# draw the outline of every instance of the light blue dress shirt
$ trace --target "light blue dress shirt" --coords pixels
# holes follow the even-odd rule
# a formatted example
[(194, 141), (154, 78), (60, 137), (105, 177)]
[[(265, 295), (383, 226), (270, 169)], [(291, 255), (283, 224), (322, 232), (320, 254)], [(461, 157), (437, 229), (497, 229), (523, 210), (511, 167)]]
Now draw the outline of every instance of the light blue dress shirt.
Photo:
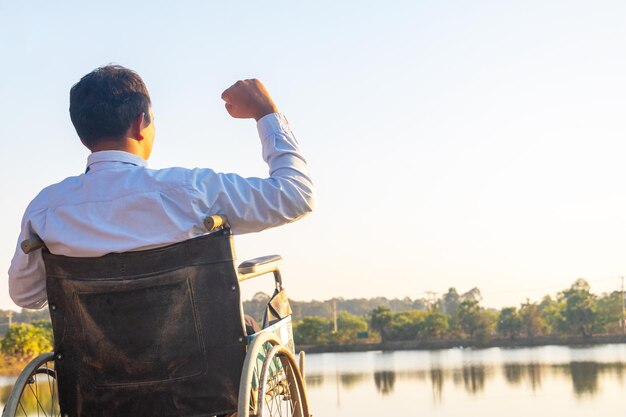
[(46, 305), (45, 271), (40, 250), (27, 255), (21, 251), (20, 242), (36, 234), (43, 240), (51, 253), (77, 257), (101, 256), (108, 253), (144, 250), (178, 242), (206, 233), (203, 223), (205, 216), (213, 214), (223, 214), (227, 216), (235, 234), (255, 232), (297, 220), (313, 209), (314, 193), (306, 162), (284, 116), (276, 113), (260, 119), (257, 126), (262, 145), (262, 155), (269, 167), (269, 178), (244, 178), (235, 174), (218, 173), (206, 168), (173, 168), (154, 170), (147, 168), (147, 162), (139, 156), (121, 151), (100, 151), (89, 155), (86, 173), (47, 187), (30, 203), (24, 215), (17, 247), (9, 271), (9, 292), (14, 302), (19, 306), (27, 308), (40, 308)]

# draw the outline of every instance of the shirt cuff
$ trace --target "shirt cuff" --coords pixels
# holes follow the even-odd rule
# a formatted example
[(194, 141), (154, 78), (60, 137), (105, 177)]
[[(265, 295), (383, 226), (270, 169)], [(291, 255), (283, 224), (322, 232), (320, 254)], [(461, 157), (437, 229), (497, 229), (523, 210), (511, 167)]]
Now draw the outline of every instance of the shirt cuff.
[(260, 138), (264, 140), (273, 135), (282, 132), (286, 133), (291, 136), (291, 133), (289, 127), (288, 122), (286, 118), (283, 114), (279, 113), (271, 113), (261, 118), (257, 123), (257, 127)]

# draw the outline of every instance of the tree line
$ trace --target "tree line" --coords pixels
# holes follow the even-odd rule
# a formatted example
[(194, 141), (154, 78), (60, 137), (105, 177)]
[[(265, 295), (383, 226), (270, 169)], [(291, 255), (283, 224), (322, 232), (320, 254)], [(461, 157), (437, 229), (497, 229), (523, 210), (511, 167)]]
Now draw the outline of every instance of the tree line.
[[(418, 308), (403, 308), (395, 311), (389, 304), (376, 306), (366, 314), (355, 314), (345, 310), (337, 312), (337, 326), (326, 308), (325, 315), (305, 316), (295, 319), (294, 334), (297, 344), (324, 344), (351, 343), (365, 337), (370, 341), (397, 341), (466, 340), (485, 341), (495, 338), (507, 338), (511, 340), (541, 336), (580, 336), (586, 339), (599, 334), (618, 334), (623, 332), (622, 293), (618, 291), (600, 295), (593, 294), (588, 283), (583, 279), (577, 279), (571, 286), (558, 293), (555, 297), (546, 294), (538, 303), (527, 300), (518, 306), (509, 306), (499, 310), (482, 307), (480, 290), (476, 288), (461, 294), (453, 287), (440, 297), (429, 302), (422, 300)], [(297, 308), (301, 311), (308, 311), (307, 302)], [(339, 305), (351, 305), (349, 301), (343, 300)], [(401, 304), (405, 307), (409, 305), (408, 301)], [(332, 299), (325, 303), (332, 306)]]
[[(593, 294), (588, 283), (583, 279), (578, 279), (569, 287), (560, 292), (554, 297), (547, 295), (538, 302), (525, 301), (518, 306), (505, 307), (499, 310), (482, 307), (481, 291), (476, 287), (462, 294), (452, 287), (439, 298), (428, 300), (423, 299), (399, 298), (345, 299), (339, 298), (323, 301), (302, 302), (290, 300), (294, 325), (294, 337), (297, 344), (341, 344), (358, 342), (464, 339), (485, 340), (495, 337), (514, 339), (551, 335), (576, 335), (588, 338), (597, 334), (616, 334), (622, 332), (622, 295), (620, 291), (599, 295)], [(48, 311), (23, 310), (19, 313), (0, 311), (0, 320), (3, 316), (6, 322), (0, 322), (0, 354), (4, 356), (3, 362), (22, 361), (52, 348), (52, 334)], [(244, 302), (244, 311), (261, 321), (270, 296), (259, 292), (250, 300)], [(12, 324), (9, 328), (6, 320), (10, 315)]]

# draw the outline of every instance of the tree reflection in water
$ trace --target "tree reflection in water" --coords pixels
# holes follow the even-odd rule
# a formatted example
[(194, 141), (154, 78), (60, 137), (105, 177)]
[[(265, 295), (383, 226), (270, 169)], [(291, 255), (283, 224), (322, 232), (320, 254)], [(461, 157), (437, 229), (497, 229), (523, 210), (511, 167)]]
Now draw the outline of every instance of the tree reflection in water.
[(312, 387), (320, 387), (325, 384), (324, 383), (324, 375), (322, 374), (307, 374), (305, 379), (306, 383), (307, 386)]
[(396, 377), (395, 372), (391, 371), (382, 371), (374, 373), (374, 379), (377, 390), (383, 395), (390, 394), (393, 390), (395, 382)]
[(432, 389), (433, 396), (433, 400), (435, 404), (441, 403), (442, 399), (443, 386), (444, 378), (444, 373), (443, 369), (439, 368), (432, 368), (430, 371), (430, 377)]
[(340, 380), (342, 387), (349, 388), (353, 387), (357, 385), (362, 381), (367, 380), (370, 374), (364, 373), (344, 373), (340, 375)]
[(485, 381), (485, 367), (472, 365), (472, 366), (463, 367), (462, 371), (463, 381), (466, 390), (472, 394), (476, 394), (484, 389)]
[(541, 365), (536, 363), (526, 364), (527, 377), (534, 392), (541, 387)]
[(593, 394), (598, 390), (598, 384), (599, 364), (595, 362), (570, 362), (569, 370), (571, 374), (574, 391), (576, 395)]
[(574, 361), (566, 365), (553, 365), (552, 368), (558, 374), (570, 376), (574, 393), (577, 397), (586, 396), (592, 396), (600, 390), (599, 381), (602, 376), (607, 375), (614, 375), (617, 381), (624, 383), (624, 372), (626, 369), (626, 364), (621, 362), (615, 363), (602, 363), (587, 361), (582, 361), (578, 362)]
[[(421, 384), (430, 382), (434, 403), (441, 403), (445, 381), (450, 379), (456, 385), (462, 386), (470, 395), (475, 395), (483, 391), (496, 376), (500, 372), (507, 384), (514, 387), (526, 385), (534, 391), (541, 389), (542, 382), (546, 374), (555, 378), (566, 378), (571, 380), (573, 392), (576, 396), (593, 395), (599, 391), (600, 380), (603, 375), (613, 375), (619, 383), (624, 383), (626, 372), (626, 363), (602, 363), (587, 361), (573, 362), (566, 364), (513, 363), (506, 363), (500, 366), (469, 365), (458, 368), (451, 368), (447, 369), (439, 364), (428, 369), (395, 371), (391, 370), (384, 370), (373, 372), (375, 386), (377, 391), (384, 396), (392, 394), (398, 380), (420, 381)], [(339, 373), (337, 381), (343, 388), (353, 388), (367, 382), (373, 373), (361, 372)], [(307, 385), (311, 387), (318, 387), (330, 382), (321, 374), (308, 374), (306, 378)]]
[[(360, 362), (342, 372), (338, 367), (330, 367), (321, 372), (309, 368), (306, 377), (307, 386), (314, 391), (319, 391), (326, 387), (331, 389), (331, 394), (336, 388), (338, 401), (341, 387), (358, 393), (360, 386), (371, 386), (372, 376), (378, 396), (393, 397), (394, 390), (400, 393), (407, 388), (419, 391), (428, 395), (428, 383), (432, 391), (432, 400), (434, 404), (443, 404), (455, 396), (457, 391), (466, 393), (470, 396), (477, 396), (488, 390), (490, 386), (507, 385), (511, 388), (511, 392), (529, 389), (536, 391), (547, 389), (557, 385), (571, 387), (572, 394), (576, 397), (600, 397), (604, 387), (626, 385), (626, 360), (611, 362), (597, 362), (589, 360), (576, 360), (566, 363), (543, 363), (534, 358), (528, 358), (536, 362), (517, 361), (484, 363), (469, 355), (452, 351), (452, 355), (456, 355), (457, 362), (448, 361), (444, 355), (440, 355), (434, 360), (427, 358), (418, 364), (406, 360), (407, 356), (403, 357), (403, 361), (388, 355), (373, 367), (376, 371), (368, 369), (366, 365), (362, 367), (361, 356), (352, 356)], [(10, 392), (12, 385), (0, 386), (0, 410)]]
[(5, 386), (0, 386), (0, 404), (5, 404), (10, 394), (12, 389), (12, 385), (7, 385)]
[(541, 385), (541, 365), (536, 363), (523, 364), (517, 363), (505, 363), (503, 366), (503, 371), (505, 379), (510, 385), (520, 385), (525, 382), (528, 381), (533, 391), (536, 391)]
[(523, 369), (524, 365), (516, 363), (512, 363), (508, 364), (503, 365), (504, 374), (506, 381), (513, 385), (517, 385), (521, 384), (523, 377), (522, 372), (523, 374)]

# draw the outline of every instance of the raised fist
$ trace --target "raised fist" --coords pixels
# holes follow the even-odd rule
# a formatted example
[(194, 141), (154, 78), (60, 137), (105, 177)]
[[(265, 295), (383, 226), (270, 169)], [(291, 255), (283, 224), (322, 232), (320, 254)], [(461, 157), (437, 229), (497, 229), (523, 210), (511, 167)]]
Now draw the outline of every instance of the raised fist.
[(231, 116), (235, 118), (253, 118), (257, 121), (266, 115), (279, 111), (264, 86), (258, 79), (247, 79), (245, 80), (240, 80), (223, 92), (221, 97), (225, 102), (226, 109)]

